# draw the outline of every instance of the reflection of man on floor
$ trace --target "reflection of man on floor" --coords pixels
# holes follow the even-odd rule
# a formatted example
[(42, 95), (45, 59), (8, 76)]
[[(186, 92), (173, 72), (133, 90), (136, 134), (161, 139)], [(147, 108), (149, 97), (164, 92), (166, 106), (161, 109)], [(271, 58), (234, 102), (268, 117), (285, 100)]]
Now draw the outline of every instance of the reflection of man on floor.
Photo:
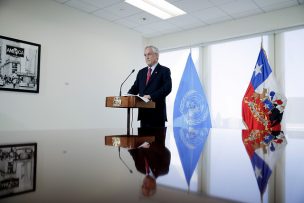
[(168, 148), (165, 147), (164, 143), (157, 142), (157, 137), (155, 142), (149, 143), (146, 142), (134, 149), (130, 149), (129, 152), (134, 160), (136, 168), (138, 171), (146, 175), (143, 180), (142, 187), (142, 194), (145, 196), (150, 196), (156, 193), (156, 177), (167, 174), (169, 171), (169, 167), (171, 158), (171, 154)]

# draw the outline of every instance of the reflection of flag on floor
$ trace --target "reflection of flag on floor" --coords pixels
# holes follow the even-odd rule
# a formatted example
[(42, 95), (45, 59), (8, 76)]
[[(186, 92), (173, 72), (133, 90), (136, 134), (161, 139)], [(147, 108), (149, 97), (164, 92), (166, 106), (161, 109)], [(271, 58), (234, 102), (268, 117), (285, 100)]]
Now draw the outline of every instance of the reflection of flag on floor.
[(283, 114), (286, 104), (287, 100), (286, 98), (279, 89), (272, 70), (269, 64), (263, 48), (261, 48), (255, 68), (249, 85), (243, 99), (242, 104), (242, 114), (244, 123), (248, 129), (273, 130), (281, 130), (281, 122)]
[(207, 101), (195, 67), (190, 52), (189, 54), (186, 65), (182, 76), (176, 96), (174, 106), (173, 119), (174, 127), (180, 127), (195, 126), (203, 128), (211, 128), (211, 123), (209, 109)]
[(250, 159), (255, 175), (261, 195), (261, 199), (267, 187), (268, 181), (275, 167), (277, 160), (281, 157), (284, 150), (287, 144), (287, 141), (282, 131), (253, 130), (242, 130), (242, 139), (245, 147)]
[(190, 186), (190, 181), (199, 159), (202, 152), (209, 133), (209, 128), (195, 128), (189, 127), (191, 128), (185, 128), (175, 127), (173, 128), (174, 132), (174, 136), (179, 155), (183, 169), (184, 173), (188, 186)]

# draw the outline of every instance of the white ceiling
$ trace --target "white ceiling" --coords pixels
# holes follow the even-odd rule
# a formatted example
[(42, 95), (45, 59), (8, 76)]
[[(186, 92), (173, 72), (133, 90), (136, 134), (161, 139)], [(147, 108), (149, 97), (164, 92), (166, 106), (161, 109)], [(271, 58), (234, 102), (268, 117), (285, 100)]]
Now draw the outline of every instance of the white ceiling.
[(107, 21), (127, 27), (140, 33), (145, 37), (154, 37), (175, 32), (183, 31), (205, 26), (226, 21), (231, 21), (249, 16), (265, 13), (272, 11), (295, 6), (299, 6), (304, 3), (304, 0), (166, 0), (168, 1), (186, 12), (187, 14), (169, 19), (163, 20), (145, 12), (124, 2), (124, 0), (53, 0), (65, 6), (68, 6), (79, 10)]

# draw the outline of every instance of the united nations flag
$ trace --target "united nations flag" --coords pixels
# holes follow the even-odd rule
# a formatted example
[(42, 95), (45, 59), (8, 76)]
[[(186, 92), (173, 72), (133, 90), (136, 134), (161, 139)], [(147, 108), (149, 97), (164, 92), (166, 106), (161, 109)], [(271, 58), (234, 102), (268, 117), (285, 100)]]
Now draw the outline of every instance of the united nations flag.
[(211, 122), (208, 104), (201, 84), (192, 59), (191, 52), (188, 57), (187, 61), (179, 86), (175, 99), (173, 117), (173, 130), (176, 143), (184, 173), (188, 186), (188, 190), (190, 190), (190, 181), (204, 147), (206, 141), (209, 134), (209, 130), (211, 127)]
[(189, 54), (186, 65), (182, 76), (176, 96), (174, 105), (173, 118), (173, 127), (182, 127), (186, 128), (191, 127), (207, 128), (211, 128), (211, 122), (209, 110), (208, 103), (201, 84), (194, 64), (192, 59), (191, 52)]

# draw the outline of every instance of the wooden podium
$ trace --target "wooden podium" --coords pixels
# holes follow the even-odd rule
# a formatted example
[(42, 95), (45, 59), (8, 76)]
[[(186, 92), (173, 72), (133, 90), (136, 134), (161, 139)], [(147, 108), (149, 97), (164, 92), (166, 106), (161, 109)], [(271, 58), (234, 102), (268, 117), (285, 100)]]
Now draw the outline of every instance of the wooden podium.
[(130, 109), (133, 108), (155, 108), (155, 102), (151, 101), (147, 102), (143, 101), (140, 97), (136, 96), (108, 96), (110, 97), (106, 97), (105, 107), (118, 108), (127, 108), (127, 135), (130, 135)]

